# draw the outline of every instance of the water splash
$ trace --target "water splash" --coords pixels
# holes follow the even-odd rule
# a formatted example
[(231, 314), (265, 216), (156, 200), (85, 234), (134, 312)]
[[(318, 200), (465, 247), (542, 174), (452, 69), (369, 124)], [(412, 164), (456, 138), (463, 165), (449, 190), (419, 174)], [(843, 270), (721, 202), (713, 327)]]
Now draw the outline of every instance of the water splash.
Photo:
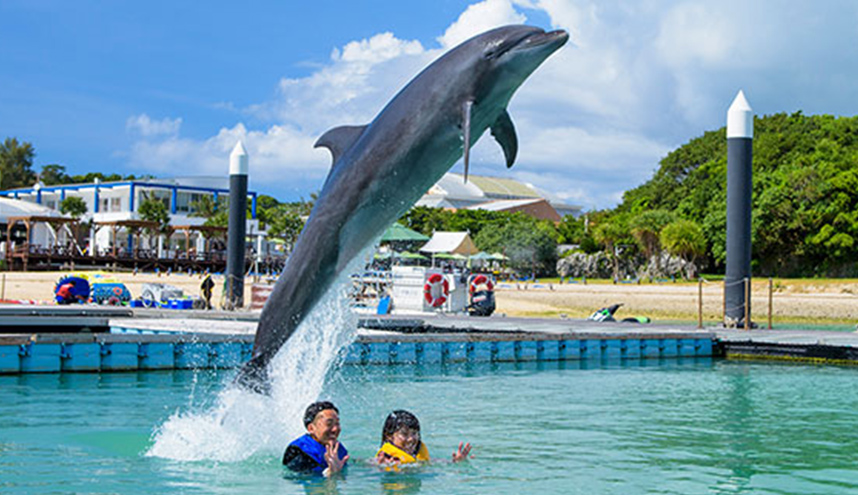
[(229, 384), (220, 392), (211, 405), (173, 413), (153, 434), (153, 445), (145, 455), (183, 461), (201, 460), (233, 462), (246, 459), (258, 452), (280, 453), (290, 440), (304, 433), (301, 421), (305, 407), (319, 397), (329, 371), (338, 358), (339, 350), (353, 341), (358, 318), (349, 308), (347, 294), (350, 283), (347, 277), (342, 277), (328, 292), (273, 359), (271, 365), (271, 392), (268, 396), (252, 393), (231, 384), (232, 376), (227, 378)]

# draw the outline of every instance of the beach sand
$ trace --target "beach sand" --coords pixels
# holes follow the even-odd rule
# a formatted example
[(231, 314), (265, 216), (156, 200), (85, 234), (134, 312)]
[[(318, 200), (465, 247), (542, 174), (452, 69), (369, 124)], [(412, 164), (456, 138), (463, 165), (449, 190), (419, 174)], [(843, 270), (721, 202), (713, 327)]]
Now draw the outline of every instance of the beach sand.
[[(674, 320), (696, 321), (698, 312), (698, 284), (694, 282), (639, 284), (613, 284), (602, 281), (586, 284), (499, 284), (496, 294), (497, 312), (511, 316), (558, 317), (582, 318), (603, 307), (618, 303), (624, 303), (615, 317), (648, 316), (657, 321)], [(858, 321), (858, 280), (800, 280), (778, 279), (773, 282), (772, 311), (774, 321), (823, 321), (846, 324)], [(2, 276), (2, 299), (53, 302), (52, 292), (57, 279), (68, 272), (4, 272)], [(127, 285), (134, 297), (139, 297), (144, 283), (167, 283), (183, 289), (186, 295), (199, 296), (201, 276), (182, 273), (158, 276), (151, 273), (134, 274), (124, 272), (111, 274)], [(703, 283), (703, 307), (704, 323), (721, 321), (723, 308), (723, 290), (721, 282)], [(756, 279), (753, 285), (752, 296), (753, 320), (764, 325), (768, 317), (768, 279)], [(216, 284), (212, 304), (218, 308), (221, 298), (222, 276), (214, 276)], [(250, 302), (250, 289), (253, 279), (249, 277), (246, 281), (245, 301)]]
[[(699, 295), (700, 289), (695, 281), (661, 284), (619, 284), (603, 283), (550, 285), (544, 284), (504, 284), (496, 295), (498, 311), (514, 316), (550, 316), (587, 317), (599, 308), (619, 303), (623, 304), (615, 316), (619, 318), (630, 316), (648, 316), (654, 319), (696, 321), (698, 317)], [(858, 322), (858, 282), (830, 280), (809, 282), (805, 281), (776, 280), (772, 285), (772, 321), (826, 321), (840, 323)], [(721, 322), (723, 313), (723, 286), (721, 282), (703, 283), (702, 290), (704, 322)], [(754, 280), (751, 293), (752, 321), (765, 323), (768, 319), (769, 303), (769, 279)]]
[[(9, 300), (17, 300), (54, 303), (53, 290), (57, 281), (70, 272), (4, 272), (0, 277), (0, 299)], [(183, 290), (186, 296), (200, 296), (200, 286), (202, 279), (201, 274), (189, 275), (185, 273), (163, 274), (159, 276), (152, 273), (137, 273), (119, 272), (115, 273), (103, 272), (107, 275), (112, 276), (126, 285), (135, 299), (141, 295), (143, 283), (161, 283), (175, 286)], [(215, 287), (213, 291), (212, 303), (213, 307), (219, 307), (224, 280), (224, 276), (214, 275)], [(253, 278), (245, 280), (245, 300), (250, 302), (250, 288)]]

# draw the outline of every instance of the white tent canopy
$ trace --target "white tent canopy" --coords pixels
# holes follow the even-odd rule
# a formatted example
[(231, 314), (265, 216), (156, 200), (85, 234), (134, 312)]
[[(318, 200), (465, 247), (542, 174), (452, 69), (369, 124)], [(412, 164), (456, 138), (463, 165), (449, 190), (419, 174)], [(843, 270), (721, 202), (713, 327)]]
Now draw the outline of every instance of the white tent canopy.
[(424, 246), (420, 248), (420, 252), (433, 253), (445, 253), (458, 254), (466, 256), (479, 252), (467, 232), (435, 232), (430, 240)]
[(8, 217), (15, 217), (36, 216), (40, 217), (61, 217), (64, 215), (53, 209), (31, 202), (4, 197), (0, 197), (0, 223), (8, 223)]

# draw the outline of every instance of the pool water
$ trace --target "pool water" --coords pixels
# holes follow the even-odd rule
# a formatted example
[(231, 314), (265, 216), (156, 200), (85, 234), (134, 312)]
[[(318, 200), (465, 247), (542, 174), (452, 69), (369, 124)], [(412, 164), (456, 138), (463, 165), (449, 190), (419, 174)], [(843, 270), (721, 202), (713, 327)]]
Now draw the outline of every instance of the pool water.
[[(355, 460), (342, 480), (330, 481), (292, 476), (280, 466), (281, 447), (265, 449), (239, 461), (182, 461), (150, 455), (155, 430), (178, 411), (204, 410), (229, 380), (228, 372), (198, 371), (0, 376), (0, 493), (277, 493), (406, 494), (491, 493), (684, 494), (711, 493), (798, 494), (855, 493), (858, 488), (858, 368), (760, 364), (695, 359), (657, 362), (638, 361), (612, 365), (595, 362), (376, 367), (344, 366), (332, 371), (319, 396), (333, 400), (340, 407), (343, 430), (341, 438)], [(376, 452), (385, 415), (394, 408), (410, 409), (421, 419), (424, 440), (437, 463), (398, 473), (382, 472), (367, 461)], [(444, 463), (460, 440), (472, 441), (474, 458), (465, 464)], [(300, 417), (289, 418), (289, 436), (301, 431)]]

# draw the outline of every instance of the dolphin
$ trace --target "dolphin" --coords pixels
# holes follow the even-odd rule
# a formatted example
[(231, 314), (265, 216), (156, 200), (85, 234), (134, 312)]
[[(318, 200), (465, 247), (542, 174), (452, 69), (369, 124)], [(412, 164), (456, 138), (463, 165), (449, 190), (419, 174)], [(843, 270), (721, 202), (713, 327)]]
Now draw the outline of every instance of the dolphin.
[(321, 136), (314, 146), (328, 148), (333, 157), (333, 164), (309, 218), (261, 314), (255, 337), (252, 357), (239, 371), (235, 382), (253, 391), (266, 392), (269, 362), (350, 262), (400, 217), (464, 155), (466, 181), (471, 147), (488, 128), (503, 149), (507, 167), (513, 166), (518, 147), (516, 133), (506, 107), (515, 91), (540, 64), (567, 41), (568, 34), (561, 30), (547, 32), (537, 27), (513, 25), (494, 29), (473, 37), (447, 52), (428, 66), (405, 86), (368, 125), (335, 127)]

